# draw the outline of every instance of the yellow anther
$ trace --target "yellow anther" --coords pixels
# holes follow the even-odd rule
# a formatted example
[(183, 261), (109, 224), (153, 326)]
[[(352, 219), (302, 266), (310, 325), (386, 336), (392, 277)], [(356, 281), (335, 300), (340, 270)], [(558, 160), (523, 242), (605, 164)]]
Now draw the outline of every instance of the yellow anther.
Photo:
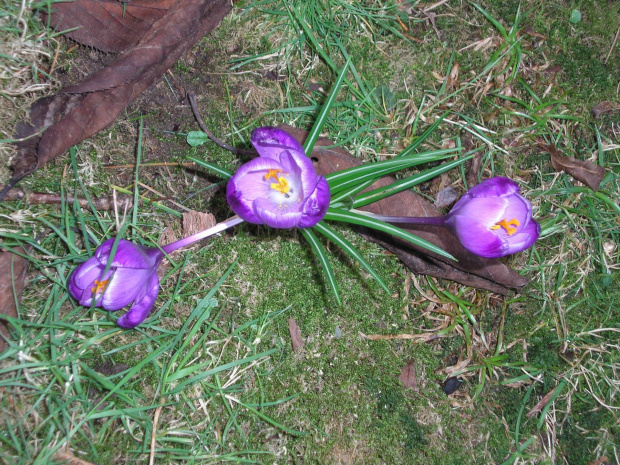
[(500, 228), (500, 227), (504, 228), (508, 235), (512, 235), (516, 233), (517, 229), (516, 228), (521, 224), (518, 220), (514, 218), (510, 220), (503, 219), (495, 224), (489, 229), (496, 230)]
[(96, 294), (103, 293), (103, 292), (106, 288), (109, 282), (109, 278), (108, 280), (101, 281), (97, 280), (94, 281), (94, 285), (91, 289), (91, 292)]
[(279, 191), (283, 194), (287, 194), (289, 192), (290, 188), (288, 181), (284, 177), (280, 177), (278, 178), (277, 179), (278, 183), (272, 183), (270, 187), (275, 190)]
[(268, 179), (272, 178), (275, 180), (279, 179), (278, 178), (278, 173), (280, 173), (283, 171), (279, 169), (270, 169), (265, 176), (265, 180), (270, 180)]

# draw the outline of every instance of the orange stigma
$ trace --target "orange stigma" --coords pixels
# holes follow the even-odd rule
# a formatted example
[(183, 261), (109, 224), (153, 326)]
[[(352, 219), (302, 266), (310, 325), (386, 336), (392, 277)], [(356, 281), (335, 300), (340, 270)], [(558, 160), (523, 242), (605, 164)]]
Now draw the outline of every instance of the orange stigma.
[(520, 223), (518, 220), (514, 218), (510, 220), (503, 219), (495, 224), (489, 229), (496, 230), (500, 228), (500, 227), (505, 229), (506, 232), (509, 236), (515, 234)]
[(94, 285), (91, 289), (91, 293), (99, 294), (104, 292), (109, 282), (109, 279), (102, 281), (96, 280), (94, 281)]

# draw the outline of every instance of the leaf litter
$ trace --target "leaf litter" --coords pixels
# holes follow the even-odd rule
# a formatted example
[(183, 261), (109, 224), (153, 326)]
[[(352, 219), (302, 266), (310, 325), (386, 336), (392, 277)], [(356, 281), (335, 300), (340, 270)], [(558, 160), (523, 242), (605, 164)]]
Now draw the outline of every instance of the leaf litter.
[[(214, 29), (231, 9), (230, 3), (224, 0), (188, 0), (175, 2), (164, 0), (154, 2), (138, 1), (127, 4), (109, 1), (79, 0), (75, 2), (55, 4), (48, 22), (59, 29), (83, 26), (67, 35), (75, 40), (106, 51), (121, 51), (118, 57), (107, 66), (91, 74), (79, 83), (65, 87), (56, 95), (40, 99), (33, 104), (30, 111), (30, 123), (22, 122), (16, 126), (18, 152), (13, 164), (13, 176), (0, 196), (26, 176), (63, 153), (70, 147), (108, 127), (126, 107), (131, 102), (152, 84), (204, 35)], [(86, 33), (94, 27), (99, 34)]]
[[(17, 318), (17, 307), (21, 299), (27, 273), (28, 261), (26, 258), (6, 250), (0, 251), (0, 352), (4, 351), (8, 345), (6, 339), (10, 338), (9, 329), (9, 325), (3, 317), (6, 316), (13, 318)], [(26, 249), (20, 248), (20, 252), (26, 254)]]

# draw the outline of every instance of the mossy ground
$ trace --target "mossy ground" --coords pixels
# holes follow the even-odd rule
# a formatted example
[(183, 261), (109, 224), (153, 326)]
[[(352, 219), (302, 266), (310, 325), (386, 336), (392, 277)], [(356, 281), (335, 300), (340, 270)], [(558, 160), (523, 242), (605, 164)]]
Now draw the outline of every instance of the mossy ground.
[[(546, 2), (486, 1), (479, 5), (508, 31), (519, 18), (519, 33), (507, 38), (472, 3), (448, 2), (425, 12), (430, 3), (400, 12), (387, 2), (313, 1), (291, 9), (278, 1), (242, 4), (153, 87), (140, 97), (113, 126), (78, 146), (74, 166), (63, 156), (21, 183), (25, 190), (83, 192), (71, 175), (75, 169), (90, 196), (108, 196), (114, 185), (134, 192), (136, 141), (142, 137), (139, 193), (180, 213), (184, 208), (212, 212), (219, 220), (228, 216), (221, 179), (194, 166), (177, 166), (189, 157), (203, 158), (233, 171), (242, 160), (209, 142), (191, 149), (184, 136), (197, 127), (182, 92), (195, 91), (204, 120), (216, 135), (237, 147), (247, 147), (252, 127), (284, 123), (308, 129), (336, 77), (323, 52), (341, 67), (345, 49), (367, 91), (369, 106), (351, 111), (359, 85), (345, 86), (323, 134), (364, 160), (376, 161), (399, 152), (446, 110), (447, 119), (429, 140), (428, 147), (441, 146), (457, 138), (488, 146), (478, 176), (505, 175), (519, 179), (544, 229), (536, 249), (505, 260), (532, 280), (521, 294), (503, 297), (442, 281), (413, 277), (396, 258), (344, 228), (339, 229), (367, 258), (393, 293), (389, 295), (335, 246), (327, 243), (343, 300), (338, 306), (315, 259), (300, 233), (246, 225), (178, 256), (167, 269), (156, 310), (143, 330), (123, 333), (114, 326), (115, 315), (79, 307), (64, 292), (65, 278), (84, 253), (80, 224), (98, 241), (133, 213), (81, 211), (70, 206), (2, 205), (4, 245), (38, 241), (16, 329), (18, 343), (4, 353), (0, 367), (4, 434), (0, 438), (1, 460), (6, 463), (62, 463), (60, 451), (91, 463), (147, 463), (152, 449), (155, 463), (221, 463), (225, 462), (371, 464), (614, 463), (618, 456), (618, 242), (619, 159), (617, 110), (594, 119), (589, 110), (601, 101), (619, 102), (620, 44), (612, 45), (620, 23), (618, 2)], [(569, 175), (554, 172), (540, 142), (556, 144), (569, 155), (602, 163), (608, 173), (598, 194), (580, 188)], [(478, 325), (460, 324), (450, 333), (426, 343), (403, 340), (368, 340), (363, 335), (416, 334), (439, 326), (428, 306), (455, 314), (459, 307), (443, 290), (466, 302)], [(180, 234), (176, 216), (145, 201), (127, 234), (135, 240), (154, 244), (168, 226)], [(93, 52), (69, 51), (61, 39), (55, 78), (72, 80), (74, 65), (87, 66)], [(3, 98), (4, 139), (32, 101), (30, 94)], [(470, 357), (459, 374), (465, 383), (449, 397), (441, 388), (452, 367)], [(398, 379), (402, 366), (414, 359), (419, 390), (405, 389)], [(299, 324), (306, 345), (296, 354), (289, 347), (288, 318)], [(544, 412), (527, 413), (546, 395), (563, 386)], [(184, 379), (211, 370), (216, 372), (174, 391)], [(448, 178), (459, 189), (464, 187), (463, 173), (456, 170)], [(482, 78), (476, 79), (498, 52), (506, 52)], [(419, 189), (431, 198), (438, 187), (430, 182)], [(184, 328), (206, 308), (210, 317)], [(568, 22), (574, 8), (581, 12), (581, 22)], [(53, 48), (39, 23), (40, 42)], [(239, 361), (239, 366), (218, 372), (216, 367)], [(234, 263), (225, 282), (216, 283)], [(213, 301), (201, 301), (214, 288)], [(473, 136), (461, 128), (479, 128)], [(310, 27), (302, 37), (302, 20)], [(38, 24), (27, 11), (28, 24)], [(320, 49), (308, 37), (313, 32)]]

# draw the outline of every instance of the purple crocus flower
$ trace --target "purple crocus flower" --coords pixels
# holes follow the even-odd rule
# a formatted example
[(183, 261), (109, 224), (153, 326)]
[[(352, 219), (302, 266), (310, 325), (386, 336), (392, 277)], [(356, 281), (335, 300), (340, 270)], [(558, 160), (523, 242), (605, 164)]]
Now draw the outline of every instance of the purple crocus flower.
[(305, 228), (313, 226), (324, 217), (330, 202), (330, 193), (328, 183), (324, 177), (317, 175), (311, 160), (306, 155), (302, 147), (293, 136), (282, 130), (272, 127), (260, 127), (252, 132), (251, 141), (260, 156), (241, 166), (228, 182), (226, 195), (229, 205), (235, 213), (249, 223), (262, 224), (275, 228)]
[(159, 280), (157, 274), (157, 269), (165, 253), (171, 253), (180, 248), (217, 233), (242, 222), (241, 218), (235, 216), (211, 228), (158, 249), (137, 245), (129, 241), (120, 239), (109, 268), (105, 273), (115, 239), (108, 239), (97, 248), (93, 257), (78, 266), (70, 276), (68, 284), (69, 293), (83, 306), (101, 307), (109, 311), (116, 311), (130, 304), (130, 310), (116, 321), (118, 325), (127, 329), (134, 328), (144, 321), (153, 307), (159, 291)]
[(159, 289), (159, 280), (157, 274), (157, 268), (164, 255), (159, 249), (144, 247), (125, 240), (120, 240), (108, 272), (104, 273), (115, 239), (108, 239), (99, 246), (93, 256), (76, 268), (69, 279), (68, 288), (71, 295), (83, 306), (90, 306), (101, 307), (109, 311), (116, 311), (132, 303), (130, 310), (117, 321), (118, 325), (124, 328), (133, 328), (144, 320), (154, 305)]
[(513, 180), (503, 177), (495, 177), (482, 182), (465, 193), (446, 216), (414, 218), (410, 217), (394, 217), (375, 215), (371, 216), (384, 221), (394, 223), (429, 224), (448, 228), (459, 240), (464, 248), (477, 255), (488, 258), (497, 258), (522, 251), (533, 245), (540, 235), (540, 225), (532, 218), (532, 208), (530, 202), (519, 194), (519, 186)]

